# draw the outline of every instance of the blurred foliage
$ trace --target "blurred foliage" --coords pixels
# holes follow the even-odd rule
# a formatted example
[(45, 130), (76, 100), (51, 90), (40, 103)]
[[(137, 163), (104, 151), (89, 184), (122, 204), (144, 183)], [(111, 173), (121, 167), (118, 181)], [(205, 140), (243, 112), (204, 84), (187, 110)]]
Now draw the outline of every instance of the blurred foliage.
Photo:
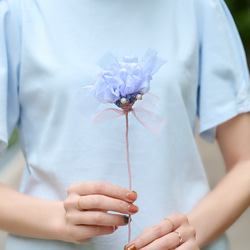
[(8, 147), (10, 147), (15, 144), (18, 140), (18, 134), (17, 129), (15, 129), (11, 136), (11, 138), (10, 138)]
[(225, 0), (233, 16), (237, 26), (243, 42), (246, 51), (248, 56), (249, 61), (250, 59), (250, 0)]

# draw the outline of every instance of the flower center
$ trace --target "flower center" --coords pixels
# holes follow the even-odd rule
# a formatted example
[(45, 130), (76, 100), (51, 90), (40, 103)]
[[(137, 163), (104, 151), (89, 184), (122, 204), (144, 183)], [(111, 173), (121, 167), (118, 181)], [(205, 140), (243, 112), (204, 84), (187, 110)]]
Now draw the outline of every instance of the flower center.
[(135, 99), (133, 102), (129, 103), (122, 104), (120, 107), (121, 108), (124, 110), (125, 114), (126, 114), (132, 111), (134, 109), (132, 107), (136, 101)]

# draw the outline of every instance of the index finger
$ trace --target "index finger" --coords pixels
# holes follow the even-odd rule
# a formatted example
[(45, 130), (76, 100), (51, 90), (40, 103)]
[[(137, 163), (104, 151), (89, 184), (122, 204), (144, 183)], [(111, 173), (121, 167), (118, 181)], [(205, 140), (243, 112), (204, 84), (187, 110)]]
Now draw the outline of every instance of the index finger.
[(123, 187), (115, 185), (105, 182), (98, 182), (92, 181), (90, 182), (81, 182), (74, 184), (70, 186), (68, 192), (72, 192), (76, 193), (81, 196), (90, 195), (96, 195), (96, 194), (108, 196), (114, 198), (123, 200), (129, 202), (133, 202), (137, 199), (137, 195), (135, 191), (131, 191)]

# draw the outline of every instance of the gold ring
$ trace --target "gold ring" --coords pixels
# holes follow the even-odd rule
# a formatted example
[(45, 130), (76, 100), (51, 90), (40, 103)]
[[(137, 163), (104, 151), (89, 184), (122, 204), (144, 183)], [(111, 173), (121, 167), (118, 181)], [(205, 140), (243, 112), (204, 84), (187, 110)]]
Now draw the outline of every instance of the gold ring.
[(181, 232), (175, 231), (173, 232), (176, 233), (177, 233), (179, 238), (179, 246), (183, 241), (183, 239), (180, 233)]
[(80, 201), (82, 197), (81, 195), (78, 200), (78, 204), (77, 202), (78, 206), (78, 208), (81, 212), (83, 210), (80, 205)]
[(175, 226), (172, 220), (167, 217), (167, 218), (164, 219), (167, 220), (172, 224), (172, 229), (171, 230), (172, 232), (175, 228)]

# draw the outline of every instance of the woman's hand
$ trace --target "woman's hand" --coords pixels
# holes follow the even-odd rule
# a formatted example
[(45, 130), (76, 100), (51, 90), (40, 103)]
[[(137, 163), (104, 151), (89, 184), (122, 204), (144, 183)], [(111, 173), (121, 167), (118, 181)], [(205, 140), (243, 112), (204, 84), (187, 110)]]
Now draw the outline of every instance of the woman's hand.
[(183, 215), (172, 215), (167, 218), (161, 221), (155, 225), (150, 227), (145, 228), (141, 235), (124, 247), (125, 250), (156, 250), (154, 249), (161, 250), (171, 250), (175, 249), (180, 250), (199, 250), (198, 242), (196, 240), (196, 233), (194, 228), (189, 224), (187, 216)]
[(77, 243), (82, 243), (87, 242), (90, 238), (101, 235), (110, 234), (114, 232), (119, 226), (127, 225), (129, 220), (129, 216), (138, 212), (138, 207), (132, 204), (137, 198), (137, 194), (122, 187), (113, 185), (105, 182), (82, 182), (70, 186), (68, 190), (68, 197), (64, 202), (64, 207), (66, 212), (65, 217), (66, 228), (64, 238), (65, 241)]

